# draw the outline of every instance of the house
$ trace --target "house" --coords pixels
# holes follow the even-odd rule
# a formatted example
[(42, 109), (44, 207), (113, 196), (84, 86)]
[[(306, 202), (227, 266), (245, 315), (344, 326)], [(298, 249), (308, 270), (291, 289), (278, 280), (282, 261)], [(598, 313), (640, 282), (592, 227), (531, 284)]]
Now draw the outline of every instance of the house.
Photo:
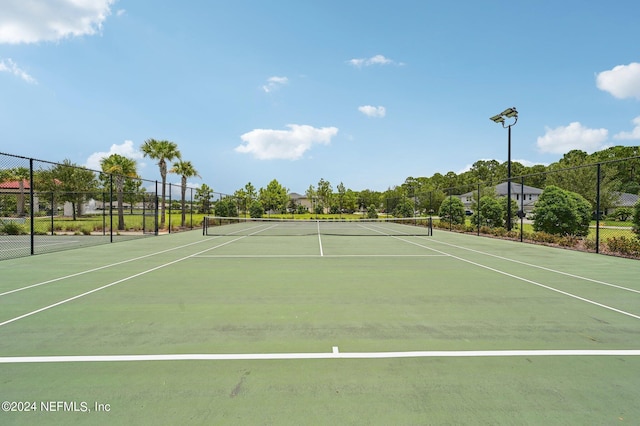
[(288, 194), (289, 198), (289, 199), (294, 201), (296, 205), (301, 205), (305, 207), (311, 211), (312, 209), (312, 204), (311, 200), (308, 199), (306, 195), (302, 195), (294, 192)]
[[(533, 211), (534, 205), (544, 190), (537, 188), (512, 182), (511, 185), (511, 199), (515, 201), (518, 205), (518, 210), (522, 209), (525, 213), (529, 213)], [(466, 210), (473, 211), (477, 203), (477, 191), (472, 191), (458, 196), (464, 204)], [(507, 182), (504, 182), (497, 185), (493, 188), (497, 196), (502, 197), (507, 196), (508, 188)]]
[[(11, 195), (15, 194), (16, 198), (17, 208), (16, 212), (18, 216), (22, 216), (26, 214), (28, 209), (27, 208), (30, 198), (30, 192), (31, 188), (29, 179), (25, 179), (21, 180), (9, 181), (0, 182), (0, 195)], [(34, 195), (34, 212), (38, 212), (38, 197)]]
[(638, 202), (640, 200), (640, 196), (636, 194), (616, 192), (611, 192), (612, 200), (611, 207), (604, 209), (604, 214), (606, 215), (613, 214), (617, 208), (633, 208)]

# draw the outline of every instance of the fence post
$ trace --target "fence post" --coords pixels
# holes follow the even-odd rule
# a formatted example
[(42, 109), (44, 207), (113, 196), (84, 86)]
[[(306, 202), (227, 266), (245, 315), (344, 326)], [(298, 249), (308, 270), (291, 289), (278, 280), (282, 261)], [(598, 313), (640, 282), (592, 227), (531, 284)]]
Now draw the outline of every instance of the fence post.
[(53, 191), (51, 191), (51, 200), (50, 198), (51, 206), (51, 222), (50, 220), (51, 226), (51, 233), (52, 237), (55, 233), (54, 226), (54, 216), (55, 196), (55, 192)]
[(113, 242), (113, 175), (109, 174), (109, 206), (110, 228), (110, 242)]
[(106, 236), (106, 194), (103, 188), (102, 195), (102, 220), (103, 236)]
[(600, 200), (601, 196), (600, 192), (601, 182), (601, 163), (598, 163), (597, 166), (596, 192), (596, 249), (595, 247), (596, 253), (599, 253), (600, 235)]
[(193, 196), (194, 198), (193, 192), (194, 188), (189, 188), (190, 190), (190, 204), (189, 202), (190, 210), (190, 229), (193, 229), (193, 213), (194, 201)]
[[(29, 166), (30, 170), (29, 181), (30, 188), (29, 192), (30, 204), (30, 254), (33, 255), (35, 254), (35, 240), (34, 223), (35, 225), (34, 216), (34, 211), (35, 213), (34, 204), (34, 190), (33, 167), (33, 159), (29, 159)], [(24, 179), (21, 176), (20, 179)]]
[(158, 218), (159, 214), (159, 200), (160, 202), (158, 195), (158, 182), (156, 179), (155, 184), (155, 213), (154, 228), (154, 232), (156, 236), (159, 234), (159, 226), (158, 222), (159, 222)]
[(481, 186), (481, 185), (482, 184), (478, 183), (477, 202), (476, 216), (477, 218), (477, 235), (480, 236), (480, 226), (482, 218), (481, 216), (480, 209)]
[(520, 215), (520, 242), (523, 242), (523, 229), (525, 213), (524, 210), (524, 177), (521, 177), (521, 192), (520, 196), (521, 200)]

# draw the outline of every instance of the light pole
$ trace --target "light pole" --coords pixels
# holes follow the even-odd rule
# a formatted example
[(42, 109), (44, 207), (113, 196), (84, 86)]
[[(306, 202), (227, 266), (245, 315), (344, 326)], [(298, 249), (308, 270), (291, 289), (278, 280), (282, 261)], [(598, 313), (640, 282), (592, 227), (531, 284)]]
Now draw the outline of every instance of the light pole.
[[(507, 230), (511, 231), (512, 222), (511, 219), (511, 127), (517, 123), (518, 117), (518, 113), (515, 107), (513, 107), (505, 110), (501, 113), (490, 118), (493, 121), (502, 125), (502, 127), (508, 129), (508, 158), (507, 165), (508, 169), (507, 194)], [(507, 125), (504, 120), (508, 118), (513, 119), (512, 123)]]

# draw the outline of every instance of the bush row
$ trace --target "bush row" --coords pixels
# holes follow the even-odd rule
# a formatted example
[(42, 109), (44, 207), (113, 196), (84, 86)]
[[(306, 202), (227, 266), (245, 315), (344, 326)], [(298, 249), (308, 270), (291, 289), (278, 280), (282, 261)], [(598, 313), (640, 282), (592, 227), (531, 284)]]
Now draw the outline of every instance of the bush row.
[[(523, 240), (529, 242), (546, 245), (577, 249), (587, 251), (595, 251), (596, 247), (596, 243), (594, 239), (574, 236), (561, 236), (539, 231), (537, 232), (523, 232)], [(640, 258), (640, 238), (636, 238), (621, 236), (606, 239), (600, 246), (601, 251), (608, 254), (623, 256), (628, 257)], [(504, 228), (493, 228), (485, 226), (480, 226), (480, 234), (507, 239), (519, 239), (520, 235), (519, 231), (508, 231)], [(478, 228), (472, 225), (462, 225), (452, 224), (442, 221), (434, 221), (433, 227), (467, 233), (478, 233)]]

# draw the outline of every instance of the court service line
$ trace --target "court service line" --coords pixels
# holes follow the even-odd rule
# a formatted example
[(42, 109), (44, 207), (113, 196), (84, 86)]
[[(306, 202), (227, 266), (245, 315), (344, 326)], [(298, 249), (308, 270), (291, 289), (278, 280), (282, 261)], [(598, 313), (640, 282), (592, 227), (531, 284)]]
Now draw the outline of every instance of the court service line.
[(75, 300), (94, 293), (132, 279), (158, 270), (185, 260), (193, 257), (197, 255), (232, 243), (247, 237), (248, 236), (240, 236), (240, 237), (206, 249), (194, 254), (180, 258), (146, 270), (110, 283), (86, 292), (63, 300), (33, 311), (5, 321), (0, 323), (0, 327), (31, 316), (36, 314)]
[(407, 243), (445, 254), (453, 258), (497, 273), (550, 290), (567, 296), (593, 305), (625, 315), (636, 319), (640, 319), (640, 315), (638, 315), (612, 307), (571, 293), (548, 286), (538, 282), (503, 271), (457, 256), (434, 249), (412, 241), (406, 240), (400, 237), (389, 235), (393, 238), (403, 241)]
[[(269, 258), (316, 258), (321, 256), (318, 254), (307, 254), (309, 255), (301, 254), (289, 254), (253, 255), (249, 254), (231, 255), (217, 255), (214, 254), (210, 255), (199, 255), (193, 257), (202, 258), (248, 258), (252, 259)], [(324, 254), (323, 257), (334, 258), (366, 258), (371, 257), (386, 258), (391, 257), (395, 258), (414, 257), (445, 257), (449, 255), (437, 254), (350, 254), (330, 255)]]
[(542, 266), (504, 257), (486, 252), (441, 241), (434, 239), (433, 241), (441, 244), (473, 252), (480, 254), (515, 263), (535, 268), (541, 269), (546, 271), (563, 275), (578, 279), (587, 281), (623, 290), (640, 294), (640, 290), (630, 288), (610, 283), (573, 274), (549, 268)]
[(320, 256), (323, 257), (324, 255), (320, 229), (320, 223), (321, 222), (317, 221), (317, 229), (319, 246), (320, 252)]
[(161, 254), (198, 244), (208, 241), (206, 239), (184, 245), (167, 249), (153, 253), (109, 264), (83, 271), (49, 280), (12, 290), (0, 293), (0, 297), (10, 294), (36, 287), (70, 278), (71, 278), (109, 268), (136, 261)]
[[(147, 258), (152, 257), (169, 252), (185, 248), (194, 245), (201, 244), (208, 241), (208, 239), (203, 239), (198, 241), (172, 248), (167, 249), (130, 259), (105, 265), (76, 273), (64, 276), (38, 283), (12, 290), (0, 293), (0, 297), (10, 294), (36, 287), (86, 274), (132, 262)], [(215, 236), (211, 238), (214, 239), (220, 238), (223, 236)], [(241, 231), (228, 234), (231, 236)], [(257, 227), (249, 228), (249, 230), (256, 228)]]
[(138, 355), (100, 355), (78, 356), (48, 356), (0, 357), (0, 364), (37, 363), (103, 362), (177, 361), (209, 360), (213, 361), (234, 360), (290, 360), (313, 359), (379, 359), (402, 358), (449, 358), (472, 357), (507, 357), (572, 356), (640, 356), (640, 350), (512, 350), (426, 351), (382, 352), (341, 352), (334, 346), (332, 352), (308, 353), (260, 353), (220, 354), (160, 354)]

